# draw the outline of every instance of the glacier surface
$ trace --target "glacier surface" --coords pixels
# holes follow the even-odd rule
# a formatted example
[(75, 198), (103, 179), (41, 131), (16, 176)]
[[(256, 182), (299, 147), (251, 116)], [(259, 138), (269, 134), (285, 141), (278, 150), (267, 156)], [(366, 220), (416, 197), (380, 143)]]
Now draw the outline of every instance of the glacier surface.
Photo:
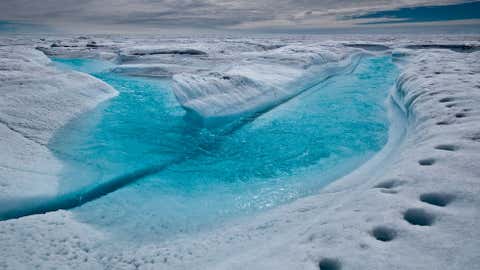
[[(323, 66), (324, 61), (307, 56), (331, 48), (327, 62), (346, 59), (356, 53), (365, 53), (363, 44), (383, 45), (390, 49), (373, 53), (392, 53), (402, 71), (390, 99), (392, 110), (403, 117), (391, 119), (404, 122), (405, 130), (380, 161), (374, 159), (350, 175), (336, 181), (318, 193), (244, 220), (238, 220), (212, 231), (159, 243), (153, 243), (132, 249), (128, 243), (116, 242), (109, 233), (79, 221), (71, 211), (59, 211), (0, 221), (0, 269), (64, 268), (89, 269), (311, 269), (334, 263), (346, 269), (471, 269), (480, 264), (480, 214), (479, 182), (480, 124), (480, 53), (474, 50), (456, 51), (459, 45), (478, 46), (478, 36), (426, 36), (356, 36), (346, 37), (208, 38), (204, 39), (133, 37), (127, 38), (111, 36), (91, 37), (86, 40), (73, 37), (0, 37), (0, 117), (1, 147), (0, 184), (2, 202), (9, 203), (21, 198), (56, 194), (56, 174), (62, 165), (45, 146), (55, 130), (80, 113), (117, 94), (111, 87), (87, 75), (54, 68), (39, 50), (53, 57), (60, 56), (108, 59), (119, 69), (124, 65), (149, 65), (163, 68), (143, 70), (137, 74), (171, 76), (179, 82), (178, 99), (203, 117), (241, 114), (252, 110), (247, 99), (264, 93), (254, 93), (249, 84), (258, 84), (280, 94), (290, 95), (284, 87), (309, 74), (310, 64)], [(208, 95), (201, 91), (191, 90), (198, 82), (209, 89), (233, 85), (232, 98), (215, 97), (213, 109), (203, 104)], [(295, 56), (280, 53), (299, 47), (306, 53)], [(238, 92), (243, 86), (252, 92), (244, 97)], [(230, 107), (222, 108), (222, 102), (232, 102)], [(202, 80), (197, 74), (205, 74), (208, 80)], [(103, 240), (114, 244), (99, 246)], [(341, 44), (360, 45), (355, 48)], [(263, 101), (253, 107), (260, 108)]]

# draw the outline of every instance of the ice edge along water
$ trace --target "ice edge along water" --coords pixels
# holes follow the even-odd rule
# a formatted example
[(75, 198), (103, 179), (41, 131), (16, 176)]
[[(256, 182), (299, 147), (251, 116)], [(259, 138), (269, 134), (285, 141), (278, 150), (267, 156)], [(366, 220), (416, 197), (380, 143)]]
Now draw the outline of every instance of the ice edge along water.
[(20, 198), (50, 195), (56, 194), (57, 180), (57, 172), (61, 169), (61, 165), (46, 146), (56, 130), (81, 113), (94, 107), (99, 103), (116, 95), (116, 91), (108, 85), (101, 81), (88, 75), (77, 72), (68, 72), (60, 71), (53, 67), (49, 59), (42, 53), (29, 47), (19, 46), (7, 47), (0, 47), (0, 82), (0, 126), (2, 137), (0, 145), (3, 154), (0, 169), (0, 177), (1, 204), (6, 206)]
[[(232, 121), (232, 118), (240, 118), (239, 122), (235, 120), (233, 125), (223, 132), (231, 132), (252, 119), (252, 114), (256, 117), (272, 108), (289, 100), (332, 77), (343, 73), (347, 74), (353, 72), (361, 60), (368, 53), (358, 52), (352, 54), (337, 62), (332, 60), (321, 60), (322, 64), (315, 65), (307, 72), (281, 88), (276, 88), (255, 83), (246, 87), (234, 88), (228, 88), (232, 95), (222, 95), (223, 98), (206, 107), (216, 110), (216, 115), (202, 116), (200, 120), (202, 124)], [(98, 184), (94, 184), (62, 194), (7, 200), (0, 211), (0, 220), (4, 220), (37, 214), (41, 214), (62, 209), (66, 210), (80, 206), (88, 202), (99, 198), (147, 176), (158, 173), (175, 164), (182, 163), (188, 157), (182, 156), (168, 162), (153, 166), (146, 167), (102, 182)], [(194, 87), (196, 94), (191, 94), (188, 90), (192, 87), (181, 87), (177, 78), (177, 85), (175, 93), (180, 102), (185, 101), (197, 103), (198, 96), (216, 96), (225, 88), (219, 87), (209, 79), (208, 84), (214, 87), (214, 94), (210, 90), (201, 92), (202, 87)], [(237, 94), (243, 91), (250, 92), (249, 98), (242, 96)], [(234, 108), (234, 113), (225, 114), (224, 110)], [(178, 92), (182, 89), (183, 98), (179, 98)], [(189, 113), (193, 111), (183, 104)], [(233, 100), (235, 104), (229, 104), (228, 100)], [(201, 101), (203, 105), (198, 108), (205, 108), (205, 104)], [(223, 106), (226, 101), (230, 106)], [(221, 108), (219, 112), (215, 107)], [(200, 149), (197, 154), (202, 154)], [(274, 97), (270, 96), (273, 92)], [(257, 102), (249, 102), (255, 100)]]

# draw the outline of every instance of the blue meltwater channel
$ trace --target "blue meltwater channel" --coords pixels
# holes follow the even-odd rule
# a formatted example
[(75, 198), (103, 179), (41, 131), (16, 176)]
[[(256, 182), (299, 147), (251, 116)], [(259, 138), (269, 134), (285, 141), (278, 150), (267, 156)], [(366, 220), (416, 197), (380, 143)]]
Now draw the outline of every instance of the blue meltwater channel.
[(214, 227), (234, 218), (256, 213), (319, 191), (321, 187), (353, 170), (370, 158), (384, 146), (388, 137), (388, 123), (385, 100), (398, 72), (389, 56), (364, 57), (352, 73), (338, 75), (228, 132), (197, 127), (184, 118), (185, 113), (175, 99), (170, 87), (171, 81), (167, 79), (133, 77), (110, 72), (105, 62), (85, 59), (54, 59), (59, 66), (89, 73), (111, 85), (119, 91), (119, 95), (72, 121), (56, 134), (49, 146), (65, 164), (59, 193), (66, 193), (127, 175), (135, 179), (129, 184), (72, 210), (77, 219), (117, 234), (119, 238), (139, 242), (163, 240), (179, 233), (191, 233)]

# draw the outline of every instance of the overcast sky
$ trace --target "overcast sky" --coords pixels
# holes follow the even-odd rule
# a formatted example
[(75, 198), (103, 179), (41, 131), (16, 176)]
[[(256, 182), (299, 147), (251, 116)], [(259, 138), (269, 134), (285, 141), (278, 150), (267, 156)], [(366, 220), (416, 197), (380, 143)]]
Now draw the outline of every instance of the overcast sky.
[[(207, 31), (277, 31), (282, 30), (294, 32), (298, 30), (374, 27), (387, 27), (393, 23), (400, 24), (410, 23), (431, 24), (480, 24), (479, 2), (455, 0), (357, 0), (353, 1), (341, 0), (34, 0), (0, 0), (0, 29), (38, 27), (64, 31), (95, 32), (129, 32), (206, 30)], [(443, 6), (443, 8), (431, 9), (425, 8), (432, 6)], [(452, 16), (452, 9), (457, 7)]]

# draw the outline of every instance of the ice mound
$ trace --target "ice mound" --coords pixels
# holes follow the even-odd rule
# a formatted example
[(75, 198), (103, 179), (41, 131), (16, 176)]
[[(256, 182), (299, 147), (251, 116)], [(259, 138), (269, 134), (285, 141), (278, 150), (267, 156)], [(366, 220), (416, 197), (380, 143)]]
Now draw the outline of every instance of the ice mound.
[(100, 102), (117, 94), (113, 88), (99, 80), (87, 75), (76, 72), (60, 70), (53, 66), (45, 55), (39, 51), (24, 47), (0, 47), (0, 156), (0, 207), (5, 204), (4, 198), (19, 197), (54, 193), (56, 185), (56, 175), (61, 165), (56, 160), (46, 146), (56, 130), (64, 125), (68, 121), (86, 110), (92, 108)]
[(188, 71), (189, 72), (195, 72), (197, 69), (194, 67), (185, 66), (181, 65), (164, 63), (154, 63), (150, 64), (124, 64), (115, 66), (111, 70), (112, 72), (122, 74), (134, 76), (153, 77), (171, 77), (176, 74)]
[(412, 50), (403, 48), (397, 48), (393, 50), (392, 51), (392, 56), (393, 60), (401, 60), (406, 58), (406, 57), (411, 55), (415, 53)]
[(343, 45), (348, 47), (364, 49), (364, 50), (377, 51), (384, 51), (390, 49), (388, 46), (380, 44), (361, 43), (347, 43), (343, 44)]
[(322, 46), (296, 46), (287, 46), (261, 53), (255, 52), (246, 53), (236, 63), (228, 65), (222, 65), (207, 72), (198, 72), (194, 74), (182, 73), (173, 76), (174, 82), (173, 88), (178, 101), (187, 111), (190, 117), (208, 126), (226, 122), (236, 118), (264, 111), (298, 94), (312, 86), (339, 72), (344, 71), (355, 66), (361, 56), (361, 53), (350, 54), (345, 50), (340, 50), (336, 47)]
[(166, 47), (162, 47), (158, 48), (158, 47), (145, 46), (143, 47), (139, 47), (133, 48), (129, 50), (129, 54), (134, 55), (140, 56), (147, 55), (159, 55), (163, 54), (184, 55), (207, 55), (207, 53), (203, 51), (197, 49), (189, 48), (182, 48), (174, 49)]
[(416, 44), (412, 45), (407, 45), (406, 48), (411, 49), (448, 49), (456, 52), (469, 53), (473, 52), (478, 51), (480, 50), (480, 45), (474, 44)]
[(112, 69), (112, 72), (126, 74), (134, 76), (156, 76), (163, 77), (172, 76), (172, 74), (167, 67), (160, 65), (138, 64), (131, 64), (127, 65), (121, 65), (116, 67)]
[(81, 73), (59, 70), (51, 65), (49, 59), (39, 51), (23, 48), (0, 48), (0, 79), (2, 83), (0, 87), (0, 121), (14, 130), (35, 141), (43, 144), (47, 143), (54, 131), (77, 114), (95, 106), (99, 102), (115, 95), (116, 91), (104, 82), (87, 75)]

